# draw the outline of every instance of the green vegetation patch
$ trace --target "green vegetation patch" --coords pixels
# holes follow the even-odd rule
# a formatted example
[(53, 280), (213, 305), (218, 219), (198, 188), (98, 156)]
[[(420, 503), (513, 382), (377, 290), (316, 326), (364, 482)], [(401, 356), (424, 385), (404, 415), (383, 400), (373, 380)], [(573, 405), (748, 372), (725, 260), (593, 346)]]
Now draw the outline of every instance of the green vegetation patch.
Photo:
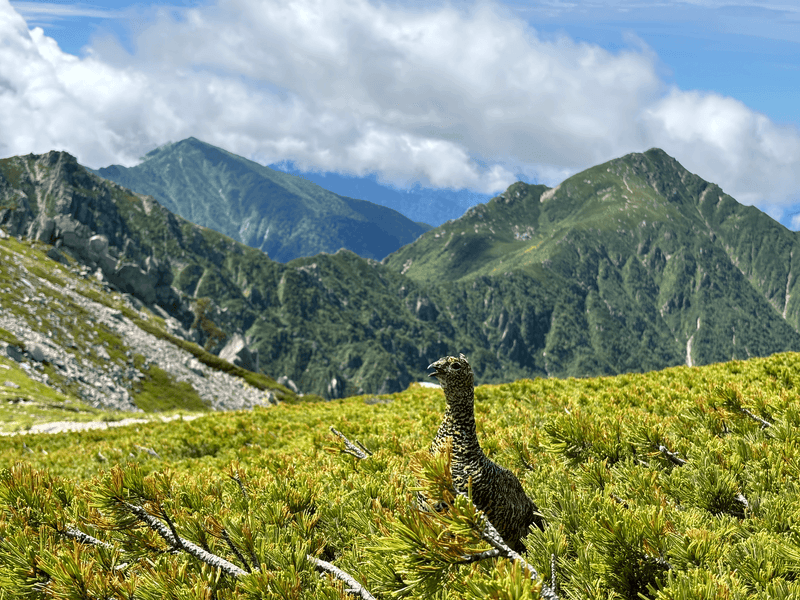
[[(168, 373), (155, 364), (151, 364), (142, 371), (144, 377), (133, 387), (133, 398), (137, 407), (146, 412), (158, 412), (178, 409), (192, 411), (200, 411), (209, 410), (208, 406), (188, 382), (178, 382)], [(145, 360), (138, 354), (135, 358), (135, 363), (139, 369)]]
[[(664, 599), (713, 598), (790, 599), (800, 594), (800, 484), (800, 408), (800, 355), (787, 353), (768, 358), (605, 378), (524, 380), (476, 389), (475, 422), (484, 452), (493, 460), (515, 472), (548, 523), (527, 537), (525, 559), (541, 576), (533, 582), (522, 564), (505, 558), (478, 558), (491, 547), (481, 537), (481, 518), (466, 498), (453, 496), (445, 458), (431, 459), (426, 451), (443, 415), (442, 391), (414, 385), (403, 393), (212, 414), (194, 419), (67, 434), (0, 439), (0, 461), (12, 466), (0, 475), (0, 584), (9, 598), (101, 596), (252, 598), (346, 598), (341, 582), (320, 576), (307, 555), (328, 561), (350, 574), (377, 598), (452, 599), (536, 599), (549, 589), (560, 598)], [(234, 566), (226, 576), (176, 546), (146, 523), (150, 519)], [(450, 507), (442, 513), (419, 513), (416, 494), (420, 490)], [(370, 452), (363, 459), (345, 452), (345, 442), (330, 431), (331, 425)], [(108, 546), (75, 537), (77, 529)]]

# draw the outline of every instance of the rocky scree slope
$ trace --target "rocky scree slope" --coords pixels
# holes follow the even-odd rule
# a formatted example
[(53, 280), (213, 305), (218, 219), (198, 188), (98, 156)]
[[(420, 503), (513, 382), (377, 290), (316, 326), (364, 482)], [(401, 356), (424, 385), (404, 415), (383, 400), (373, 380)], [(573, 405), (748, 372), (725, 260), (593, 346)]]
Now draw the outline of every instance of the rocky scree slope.
[[(577, 175), (553, 189), (517, 183), (497, 198), (426, 234), (380, 263), (343, 251), (277, 263), (261, 252), (173, 215), (157, 202), (92, 175), (62, 152), (0, 160), (0, 221), (13, 233), (53, 244), (101, 274), (109, 285), (173, 317), (192, 340), (214, 346), (214, 328), (231, 337), (238, 333), (258, 356), (258, 370), (292, 379), (300, 390), (329, 397), (397, 391), (425, 377), (428, 363), (459, 350), (468, 355), (479, 383), (493, 383), (534, 376), (581, 376), (652, 370), (685, 363), (698, 364), (799, 349), (794, 268), (796, 236), (755, 209), (744, 208), (716, 187), (691, 174), (664, 153), (656, 150), (620, 158)], [(200, 327), (195, 313), (202, 302), (209, 327)]]
[(107, 410), (130, 412), (227, 410), (263, 405), (294, 398), (294, 394), (280, 386), (250, 385), (241, 377), (217, 368), (213, 357), (194, 344), (174, 344), (180, 325), (172, 318), (163, 319), (152, 314), (131, 296), (111, 291), (108, 285), (97, 281), (86, 267), (62, 257), (63, 264), (47, 257), (45, 244), (23, 242), (9, 236), (0, 228), (0, 424), (0, 431), (35, 426), (40, 422), (66, 417), (70, 420), (89, 420), (108, 417)]
[(274, 170), (193, 138), (166, 145), (147, 154), (139, 165), (129, 168), (114, 164), (94, 172), (139, 193), (151, 195), (172, 212), (198, 224), (209, 227), (245, 244), (266, 252), (273, 260), (284, 262), (300, 257), (347, 248), (365, 258), (380, 259), (415, 239), (431, 226), (412, 221), (395, 210), (366, 201), (337, 195), (301, 177)]

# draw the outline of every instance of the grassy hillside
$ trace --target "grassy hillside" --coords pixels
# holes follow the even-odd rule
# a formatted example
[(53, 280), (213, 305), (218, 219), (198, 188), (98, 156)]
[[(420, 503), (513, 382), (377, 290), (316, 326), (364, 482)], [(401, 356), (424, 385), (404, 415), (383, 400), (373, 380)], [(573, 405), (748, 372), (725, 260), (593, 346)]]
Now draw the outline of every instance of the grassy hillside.
[[(319, 574), (305, 554), (328, 561), (352, 575), (378, 598), (538, 598), (542, 580), (562, 598), (689, 599), (735, 598), (786, 599), (800, 595), (800, 513), (799, 354), (779, 354), (770, 358), (595, 379), (538, 379), (476, 388), (476, 421), (483, 448), (492, 459), (513, 470), (544, 514), (549, 526), (527, 536), (527, 560), (543, 577), (537, 584), (507, 559), (462, 560), (490, 547), (475, 533), (479, 519), (464, 501), (450, 497), (442, 462), (424, 459), (444, 410), (442, 390), (414, 386), (402, 393), (218, 414), (195, 420), (82, 433), (0, 439), (0, 459), (10, 467), (0, 475), (0, 590), (1, 598), (346, 598), (341, 583)], [(235, 564), (242, 574), (226, 575), (181, 551), (172, 551), (131, 507), (140, 507), (169, 531)], [(416, 488), (451, 501), (450, 513), (423, 516), (416, 510)], [(331, 425), (373, 453), (363, 460), (341, 452), (344, 443), (328, 430)], [(77, 529), (110, 546), (76, 539)]]

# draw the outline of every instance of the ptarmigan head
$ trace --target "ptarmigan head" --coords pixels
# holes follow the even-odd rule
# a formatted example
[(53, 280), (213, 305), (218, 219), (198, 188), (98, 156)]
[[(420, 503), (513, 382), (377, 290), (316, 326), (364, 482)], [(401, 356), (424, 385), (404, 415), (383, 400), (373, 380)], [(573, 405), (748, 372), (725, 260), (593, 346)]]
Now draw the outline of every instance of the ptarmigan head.
[(438, 379), (445, 393), (448, 402), (459, 397), (471, 397), (474, 385), (473, 373), (466, 356), (460, 353), (458, 357), (450, 356), (443, 357), (431, 364), (428, 368), (434, 371), (429, 375)]

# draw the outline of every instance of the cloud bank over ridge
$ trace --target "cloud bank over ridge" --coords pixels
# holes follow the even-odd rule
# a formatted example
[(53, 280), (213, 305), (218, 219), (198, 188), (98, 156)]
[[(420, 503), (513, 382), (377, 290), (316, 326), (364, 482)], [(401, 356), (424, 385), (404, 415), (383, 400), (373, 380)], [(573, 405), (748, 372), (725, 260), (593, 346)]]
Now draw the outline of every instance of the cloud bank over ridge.
[(135, 51), (128, 54), (113, 37), (96, 38), (81, 58), (65, 53), (38, 28), (30, 29), (8, 0), (0, 0), (0, 156), (65, 149), (89, 166), (138, 163), (138, 157), (160, 144), (193, 136), (266, 164), (287, 160), (304, 169), (363, 175), (375, 172), (386, 182), (498, 192), (522, 175), (551, 185), (582, 169), (619, 155), (658, 146), (677, 158), (685, 167), (718, 184), (740, 201), (774, 208), (800, 201), (800, 134), (796, 127), (777, 124), (731, 97), (668, 87), (659, 76), (658, 58), (640, 43), (615, 53), (565, 37), (543, 36), (499, 5), (480, 1), (465, 9), (443, 6), (425, 8), (380, 4), (364, 0), (297, 0), (290, 2), (228, 0), (175, 13), (160, 11), (134, 35)]

